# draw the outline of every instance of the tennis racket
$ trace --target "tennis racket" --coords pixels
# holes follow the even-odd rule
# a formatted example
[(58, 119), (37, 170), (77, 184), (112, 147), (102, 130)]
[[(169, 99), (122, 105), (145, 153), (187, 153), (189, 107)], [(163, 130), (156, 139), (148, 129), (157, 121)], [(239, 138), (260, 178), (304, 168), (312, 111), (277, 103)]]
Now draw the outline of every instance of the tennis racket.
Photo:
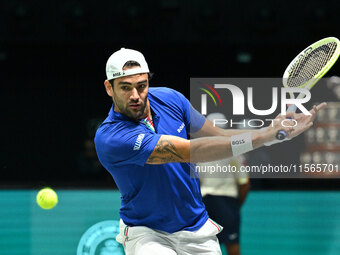
[[(283, 86), (287, 88), (306, 88), (310, 90), (328, 71), (334, 64), (337, 60), (339, 56), (340, 52), (340, 42), (338, 38), (333, 37), (329, 37), (318, 41), (308, 47), (298, 54), (288, 66), (285, 71), (283, 77)], [(276, 135), (277, 140), (282, 140), (286, 138), (287, 134), (284, 130), (280, 130)], [(290, 105), (287, 110), (287, 112), (296, 112), (296, 105)], [(300, 93), (297, 98), (300, 99), (304, 97), (304, 93)], [(294, 98), (294, 94), (290, 93), (291, 98)]]

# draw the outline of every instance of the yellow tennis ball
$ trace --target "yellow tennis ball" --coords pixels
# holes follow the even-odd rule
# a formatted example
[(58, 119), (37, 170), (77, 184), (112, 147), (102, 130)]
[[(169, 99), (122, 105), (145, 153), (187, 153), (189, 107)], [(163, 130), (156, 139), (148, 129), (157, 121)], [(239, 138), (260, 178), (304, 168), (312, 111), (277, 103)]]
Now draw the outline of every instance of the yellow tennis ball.
[(42, 188), (38, 193), (36, 197), (36, 201), (39, 206), (44, 209), (51, 209), (56, 206), (56, 205), (58, 202), (58, 197), (56, 193), (53, 189), (49, 188)]

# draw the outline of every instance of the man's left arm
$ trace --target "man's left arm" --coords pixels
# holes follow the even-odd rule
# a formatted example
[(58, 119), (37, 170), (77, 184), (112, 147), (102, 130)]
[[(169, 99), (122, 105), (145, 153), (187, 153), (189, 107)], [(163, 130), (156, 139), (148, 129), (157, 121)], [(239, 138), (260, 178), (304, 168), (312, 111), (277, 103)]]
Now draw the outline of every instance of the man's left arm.
[[(223, 129), (216, 126), (210, 121), (206, 119), (201, 129), (196, 132), (190, 135), (195, 138), (197, 137), (216, 136), (224, 136), (229, 137), (231, 136), (249, 132), (253, 133), (257, 133), (262, 131), (259, 129), (255, 130), (243, 129)], [(291, 135), (291, 139), (292, 138), (298, 135), (306, 130), (312, 125), (318, 111), (324, 108), (328, 104), (322, 103), (317, 106), (313, 106), (313, 107), (310, 111), (311, 115), (305, 115), (301, 113), (300, 114), (292, 113), (286, 113), (289, 115), (298, 123)]]
[(251, 132), (257, 132), (260, 130), (240, 129), (224, 129), (217, 127), (219, 126), (214, 126), (214, 124), (209, 120), (207, 118), (202, 127), (199, 131), (189, 134), (194, 138), (200, 137), (217, 136), (225, 136), (230, 137), (230, 136), (244, 133)]

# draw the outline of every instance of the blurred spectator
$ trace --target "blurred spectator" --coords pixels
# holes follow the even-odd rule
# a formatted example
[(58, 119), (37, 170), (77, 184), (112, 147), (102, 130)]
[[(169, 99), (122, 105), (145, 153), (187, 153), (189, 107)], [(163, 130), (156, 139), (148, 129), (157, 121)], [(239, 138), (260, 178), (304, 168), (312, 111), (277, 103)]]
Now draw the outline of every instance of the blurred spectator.
[(91, 177), (100, 175), (100, 173), (104, 171), (97, 157), (93, 138), (86, 138), (83, 142), (83, 147), (81, 153), (78, 154), (77, 159), (77, 169), (79, 173), (83, 176), (91, 178)]
[[(200, 167), (217, 166), (221, 167), (226, 166), (230, 166), (237, 171), (224, 173), (222, 177), (218, 172), (215, 176), (205, 176), (200, 173), (201, 191), (203, 197), (203, 201), (210, 217), (223, 226), (223, 231), (217, 236), (220, 243), (225, 245), (229, 255), (240, 255), (240, 225), (241, 221), (240, 214), (240, 209), (245, 200), (250, 188), (250, 182), (247, 174), (238, 172), (240, 166), (245, 164), (245, 158), (242, 156), (221, 160), (196, 164)], [(211, 121), (215, 119), (225, 119), (225, 115), (218, 113), (208, 114), (207, 118)], [(224, 126), (220, 126), (219, 127), (224, 128)]]
[[(99, 160), (96, 153), (94, 142), (94, 138), (96, 131), (98, 127), (102, 121), (102, 119), (88, 119), (86, 126), (86, 135), (81, 145), (81, 151), (77, 154), (76, 159), (76, 166), (78, 175), (81, 180), (86, 182), (87, 181), (91, 182), (92, 186), (97, 180), (103, 188), (104, 181), (107, 180), (108, 186), (112, 189), (112, 178), (110, 174), (104, 169)], [(116, 186), (113, 187), (116, 188)]]

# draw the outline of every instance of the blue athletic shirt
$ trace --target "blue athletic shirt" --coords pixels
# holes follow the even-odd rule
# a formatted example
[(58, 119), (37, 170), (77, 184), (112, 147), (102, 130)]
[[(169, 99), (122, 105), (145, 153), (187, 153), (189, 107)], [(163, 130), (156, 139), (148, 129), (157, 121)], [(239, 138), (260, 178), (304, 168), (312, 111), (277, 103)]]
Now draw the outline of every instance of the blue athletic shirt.
[(127, 226), (143, 226), (171, 233), (182, 230), (193, 231), (198, 230), (207, 220), (208, 216), (201, 198), (199, 179), (190, 177), (190, 172), (194, 174), (194, 165), (187, 163), (170, 163), (157, 165), (145, 164), (148, 158), (152, 152), (161, 135), (171, 135), (188, 139), (189, 128), (193, 133), (199, 130), (205, 122), (205, 118), (191, 107), (190, 102), (180, 93), (172, 89), (158, 87), (160, 88), (149, 88), (148, 96), (155, 128), (155, 133), (142, 123), (134, 121), (123, 115), (113, 110), (114, 106), (110, 110), (109, 115), (98, 129), (95, 138), (95, 144), (98, 157), (103, 166), (108, 170), (113, 177), (121, 193), (121, 200), (120, 217)]

